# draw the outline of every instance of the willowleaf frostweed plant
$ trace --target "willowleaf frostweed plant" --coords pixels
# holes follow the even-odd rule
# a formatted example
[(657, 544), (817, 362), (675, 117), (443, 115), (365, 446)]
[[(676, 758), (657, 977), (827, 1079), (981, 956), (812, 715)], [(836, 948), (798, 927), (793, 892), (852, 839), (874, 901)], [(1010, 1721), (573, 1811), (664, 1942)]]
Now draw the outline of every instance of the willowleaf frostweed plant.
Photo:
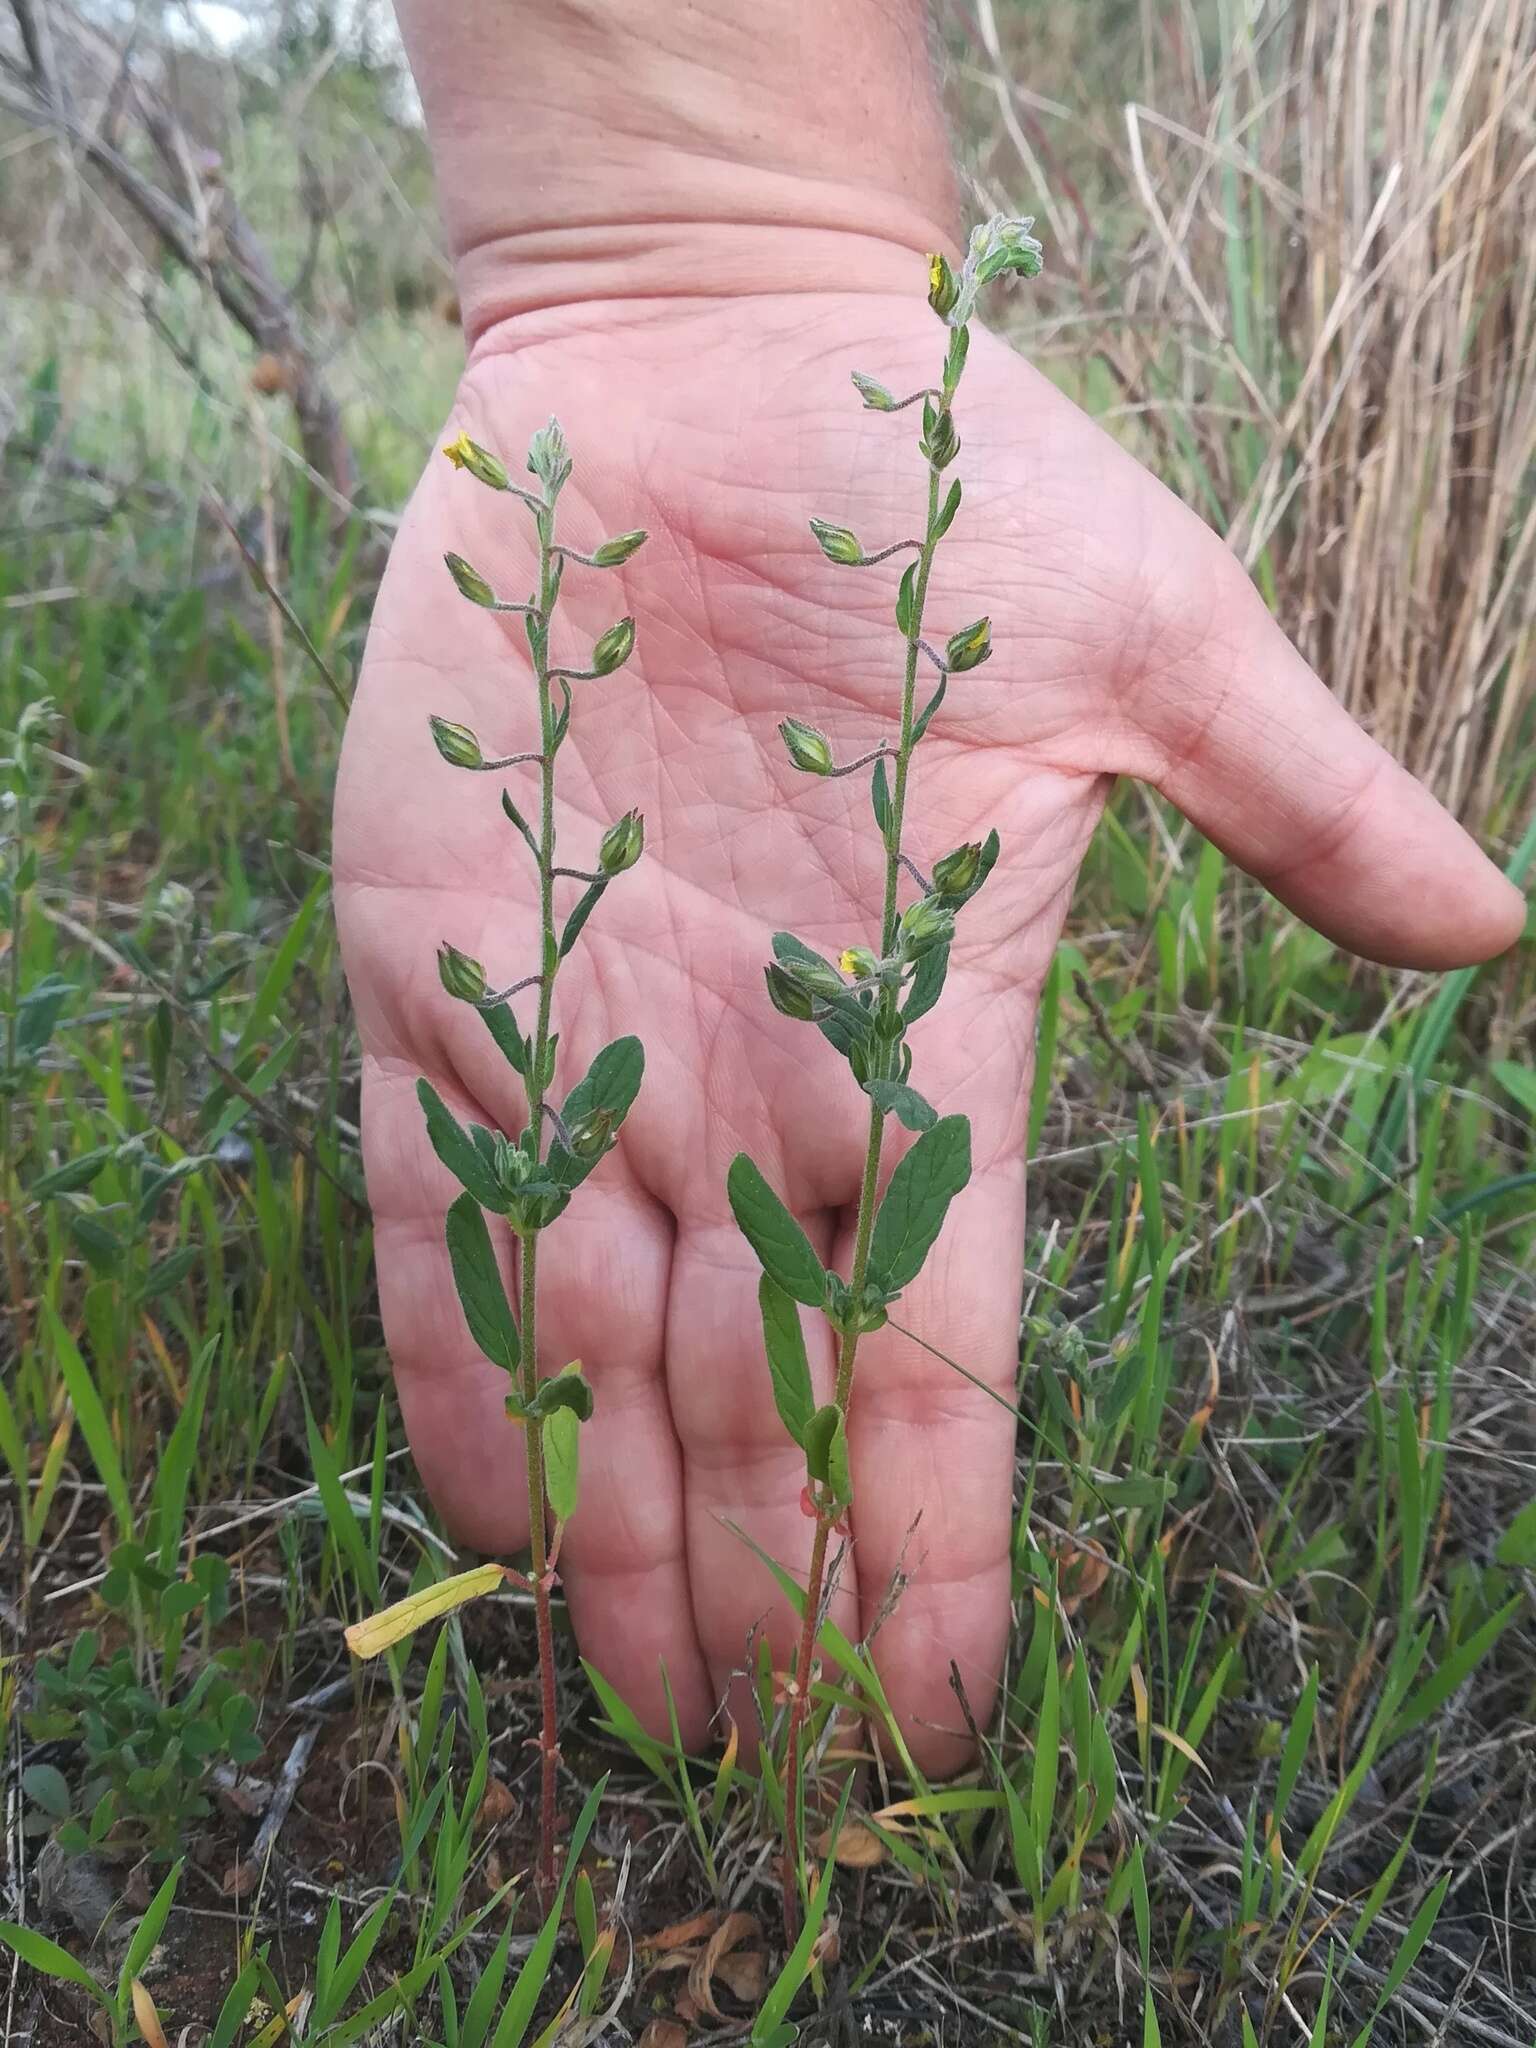
[[(736, 1219), (763, 1267), (759, 1296), (765, 1349), (778, 1414), (807, 1459), (804, 1503), (815, 1524), (802, 1628), (790, 1696), (786, 1754), (784, 1896), (786, 1935), (793, 1940), (802, 1897), (803, 1781), (801, 1746), (809, 1705), (830, 1538), (853, 1504), (846, 1428), (860, 1337), (886, 1323), (888, 1307), (917, 1276), (971, 1170), (969, 1121), (961, 1114), (939, 1116), (912, 1085), (908, 1029), (940, 1000), (958, 914), (984, 884), (999, 855), (998, 835), (944, 852), (926, 877), (904, 846), (914, 753), (941, 707), (951, 682), (990, 658), (990, 621), (981, 618), (949, 636), (940, 652), (924, 636), (928, 589), (935, 553), (961, 508), (961, 485), (944, 479), (960, 449), (952, 408), (966, 362), (971, 318), (982, 288), (1004, 275), (1037, 276), (1043, 255), (1027, 221), (997, 217), (975, 230), (958, 276), (940, 254), (930, 258), (929, 303), (949, 329), (940, 383), (902, 398), (862, 372), (852, 378), (866, 409), (890, 414), (921, 404), (920, 452), (927, 468), (927, 505), (922, 537), (867, 550), (853, 530), (816, 516), (809, 526), (823, 553), (834, 564), (862, 569), (908, 553), (895, 600), (895, 623), (906, 650), (897, 736), (839, 766), (829, 737), (804, 721), (787, 718), (779, 729), (792, 764), (806, 774), (831, 778), (873, 765), (871, 797), (885, 871), (881, 928), (870, 944), (851, 943), (834, 966), (788, 932), (776, 934), (766, 976), (769, 998), (782, 1014), (815, 1024), (844, 1059), (869, 1102), (869, 1130), (850, 1273), (825, 1271), (807, 1236), (746, 1154), (736, 1156), (727, 1189)], [(834, 1332), (837, 1362), (834, 1399), (815, 1404), (798, 1304), (820, 1311)], [(917, 1135), (878, 1197), (888, 1117)], [(937, 685), (920, 707), (917, 682), (925, 664), (937, 672)]]
[[(438, 952), (439, 972), (446, 994), (475, 1008), (522, 1085), (528, 1121), (518, 1137), (460, 1124), (425, 1078), (417, 1084), (432, 1148), (464, 1190), (448, 1210), (445, 1229), (455, 1285), (475, 1345), (508, 1375), (507, 1412), (525, 1431), (531, 1550), (528, 1577), (491, 1564), (428, 1588), (347, 1632), (357, 1654), (374, 1656), (416, 1628), (512, 1578), (528, 1587), (535, 1604), (541, 1691), (541, 1799), (539, 1885), (546, 1902), (553, 1894), (558, 1731), (550, 1595), (563, 1527), (576, 1508), (579, 1428), (591, 1416), (594, 1396), (577, 1363), (541, 1378), (537, 1347), (539, 1240), (609, 1149), (639, 1090), (644, 1062), (640, 1040), (626, 1036), (603, 1048), (557, 1110), (550, 1098), (559, 1056), (552, 1003), (558, 972), (607, 887), (642, 857), (644, 821), (632, 810), (606, 828), (590, 871), (558, 864), (555, 817), (556, 762), (572, 721), (573, 685), (611, 675), (627, 661), (635, 644), (635, 622), (626, 616), (599, 636), (583, 669), (556, 665), (551, 656), (551, 629), (566, 567), (609, 569), (625, 563), (647, 539), (643, 531), (621, 533), (585, 554), (556, 540), (556, 505), (573, 465), (557, 421), (532, 436), (527, 465), (539, 489), (515, 485), (497, 456), (462, 434), (443, 451), (452, 463), (486, 488), (515, 495), (532, 515), (538, 546), (538, 587), (525, 600), (503, 601), (479, 569), (453, 553), (444, 559), (461, 596), (477, 606), (520, 619), (530, 651), (539, 743), (530, 751), (492, 757), (472, 729), (433, 715), (428, 723), (437, 752), (449, 767), (478, 774), (537, 763), (540, 787), (539, 819), (530, 824), (504, 789), (501, 806), (535, 863), (539, 883), (540, 933), (537, 969), (501, 989), (491, 987), (483, 964), (445, 941)], [(520, 1273), (516, 1311), (504, 1288), (485, 1212), (505, 1218), (517, 1242)], [(556, 911), (557, 886), (574, 881), (584, 886), (562, 918)], [(525, 1036), (512, 1005), (522, 996), (534, 1007), (533, 1031)]]

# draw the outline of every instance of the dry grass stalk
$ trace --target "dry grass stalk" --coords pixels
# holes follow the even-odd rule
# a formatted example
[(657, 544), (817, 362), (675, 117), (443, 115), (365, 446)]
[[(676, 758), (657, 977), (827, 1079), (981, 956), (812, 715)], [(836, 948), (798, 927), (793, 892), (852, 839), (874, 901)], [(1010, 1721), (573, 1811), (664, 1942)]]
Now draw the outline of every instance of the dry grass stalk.
[[(1536, 0), (1297, 0), (1260, 12), (1223, 0), (1205, 24), (1219, 30), (1219, 64), (1186, 11), (1144, 36), (1142, 98), (1124, 110), (1124, 148), (1089, 106), (1051, 132), (1072, 175), (1101, 184), (1094, 244), (1067, 249), (1063, 340), (1081, 359), (1085, 334), (1149, 436), (1163, 472), (1227, 532), (1307, 654), (1352, 711), (1468, 821), (1513, 834), (1530, 792), (1513, 754), (1529, 734), (1536, 666)], [(1022, 23), (1000, 41), (990, 8), (971, 39), (989, 94), (1025, 107)], [(1011, 198), (1023, 202), (1042, 152), (1007, 166)], [(1002, 163), (1019, 122), (993, 115), (996, 146), (983, 159)]]

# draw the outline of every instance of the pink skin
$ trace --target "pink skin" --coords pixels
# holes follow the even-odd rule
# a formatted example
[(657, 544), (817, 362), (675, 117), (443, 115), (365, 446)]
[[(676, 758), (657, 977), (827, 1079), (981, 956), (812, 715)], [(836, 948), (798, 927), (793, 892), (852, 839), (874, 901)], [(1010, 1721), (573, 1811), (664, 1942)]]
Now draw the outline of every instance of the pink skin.
[[(557, 409), (577, 461), (559, 531), (574, 546), (643, 526), (651, 543), (619, 572), (568, 572), (555, 645), (570, 665), (625, 611), (639, 621), (638, 654), (615, 678), (581, 686), (562, 757), (561, 859), (588, 866), (602, 828), (633, 804), (646, 815), (646, 858), (610, 891), (560, 976), (561, 1094), (607, 1039), (633, 1030), (648, 1049), (647, 1081), (618, 1145), (542, 1244), (543, 1367), (581, 1357), (598, 1395), (560, 1570), (581, 1645), (654, 1730), (665, 1729), (664, 1660), (687, 1742), (699, 1743), (761, 1625), (782, 1670), (793, 1650), (791, 1618), (729, 1522), (802, 1571), (813, 1531), (801, 1508), (802, 1460), (776, 1420), (759, 1342), (755, 1260), (732, 1224), (723, 1189), (730, 1156), (748, 1149), (805, 1224), (822, 1256), (847, 1267), (866, 1125), (848, 1070), (812, 1029), (776, 1016), (761, 984), (772, 932), (785, 927), (831, 954), (877, 931), (880, 873), (865, 776), (824, 783), (791, 771), (774, 728), (788, 714), (821, 726), (848, 759), (891, 732), (902, 654), (890, 613), (898, 565), (856, 572), (827, 564), (806, 531), (811, 512), (851, 525), (871, 548), (918, 530), (924, 488), (914, 418), (861, 413), (848, 376), (859, 368), (902, 392), (933, 379), (944, 346), (915, 249), (899, 294), (888, 243), (871, 256), (869, 288), (525, 310), (477, 340), (451, 419), (518, 469), (530, 432)], [(1204, 525), (1001, 343), (977, 330), (957, 411), (966, 502), (935, 570), (929, 638), (991, 613), (996, 656), (955, 683), (915, 766), (907, 845), (921, 864), (995, 825), (1004, 851), (992, 881), (964, 915), (944, 1002), (915, 1032), (915, 1081), (939, 1109), (972, 1118), (977, 1174), (897, 1315), (1011, 1398), (1023, 1243), (1026, 1114), (1035, 1001), (1111, 776), (1145, 778), (1299, 915), (1343, 944), (1380, 960), (1441, 968), (1495, 954), (1520, 930), (1522, 903), (1458, 827), (1341, 711), (1280, 633), (1232, 557)], [(454, 1185), (428, 1149), (413, 1086), (424, 1073), (460, 1115), (517, 1130), (519, 1089), (478, 1019), (439, 990), (433, 950), (446, 937), (507, 981), (529, 971), (537, 932), (532, 864), (496, 801), (503, 782), (531, 809), (534, 770), (474, 778), (437, 760), (427, 713), (468, 723), (499, 754), (536, 743), (522, 630), (458, 599), (440, 557), (460, 551), (510, 597), (527, 592), (533, 556), (526, 513), (436, 460), (428, 467), (393, 550), (345, 748), (336, 818), (337, 907), (365, 1051), (364, 1140), (386, 1329), (411, 1446), (432, 1500), (464, 1544), (501, 1554), (528, 1540), (520, 1435), (502, 1416), (502, 1379), (471, 1346), (453, 1292), (441, 1230)], [(941, 1772), (967, 1755), (947, 1674), (954, 1659), (978, 1718), (988, 1714), (1007, 1631), (1013, 1428), (993, 1402), (889, 1331), (861, 1344), (851, 1435), (856, 1501), (834, 1617), (851, 1633), (870, 1623), (899, 1567), (912, 1578), (875, 1645), (886, 1688), (922, 1765)], [(832, 1348), (808, 1316), (813, 1372), (826, 1399)]]

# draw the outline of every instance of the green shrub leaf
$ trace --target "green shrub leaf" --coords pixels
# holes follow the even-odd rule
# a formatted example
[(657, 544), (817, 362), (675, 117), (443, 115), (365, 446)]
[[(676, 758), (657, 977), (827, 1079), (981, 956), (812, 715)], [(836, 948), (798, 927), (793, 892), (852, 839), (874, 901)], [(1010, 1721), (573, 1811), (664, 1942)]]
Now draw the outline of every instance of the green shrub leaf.
[(760, 1280), (759, 1299), (765, 1347), (778, 1414), (794, 1443), (804, 1446), (806, 1428), (815, 1406), (804, 1337), (796, 1304), (790, 1294), (765, 1272)]
[(509, 1374), (517, 1370), (520, 1359), (519, 1337), (482, 1208), (470, 1192), (458, 1196), (447, 1213), (445, 1233), (457, 1292), (471, 1336), (485, 1356)]
[(417, 1082), (417, 1094), (425, 1115), (429, 1140), (438, 1157), (448, 1170), (483, 1208), (505, 1214), (506, 1200), (484, 1156), (467, 1129), (459, 1124), (430, 1083), (423, 1078)]
[(820, 1306), (825, 1297), (826, 1272), (804, 1232), (747, 1154), (737, 1154), (729, 1170), (727, 1186), (732, 1212), (767, 1274), (795, 1299), (809, 1306)]
[(969, 1122), (964, 1116), (946, 1116), (921, 1135), (896, 1168), (875, 1221), (868, 1267), (872, 1278), (888, 1293), (898, 1292), (916, 1277), (944, 1222), (950, 1202), (967, 1184), (971, 1170)]

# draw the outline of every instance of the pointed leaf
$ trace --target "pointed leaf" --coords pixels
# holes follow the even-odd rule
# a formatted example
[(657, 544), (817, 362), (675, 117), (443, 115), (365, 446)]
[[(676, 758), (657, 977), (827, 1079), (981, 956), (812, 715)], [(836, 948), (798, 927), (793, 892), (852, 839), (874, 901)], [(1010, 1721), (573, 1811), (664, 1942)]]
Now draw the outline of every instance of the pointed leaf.
[(795, 1300), (765, 1272), (760, 1281), (759, 1298), (765, 1349), (770, 1370), (776, 1409), (794, 1443), (804, 1446), (806, 1428), (815, 1407), (804, 1336)]
[(579, 1420), (572, 1410), (561, 1408), (547, 1417), (543, 1426), (546, 1489), (551, 1511), (557, 1522), (566, 1522), (575, 1514), (579, 1495)]
[(937, 1121), (937, 1114), (922, 1096), (907, 1084), (887, 1079), (876, 1079), (865, 1083), (865, 1092), (887, 1114), (894, 1114), (909, 1131), (920, 1133), (932, 1128)]
[(825, 1298), (827, 1274), (804, 1232), (749, 1157), (742, 1152), (733, 1161), (728, 1173), (728, 1196), (736, 1219), (768, 1275), (797, 1300), (809, 1306), (820, 1306)]
[(483, 1212), (473, 1196), (467, 1192), (454, 1200), (446, 1218), (445, 1233), (457, 1292), (471, 1336), (485, 1356), (509, 1374), (517, 1370), (520, 1360), (519, 1336)]
[(877, 1285), (890, 1292), (899, 1291), (915, 1278), (944, 1222), (950, 1202), (967, 1185), (971, 1170), (969, 1122), (964, 1116), (948, 1116), (921, 1135), (896, 1168), (877, 1215), (870, 1247), (869, 1270)]
[(449, 1171), (483, 1208), (505, 1214), (506, 1201), (485, 1159), (468, 1131), (458, 1123), (429, 1082), (423, 1078), (417, 1082), (417, 1094), (425, 1115), (429, 1139), (436, 1154)]

